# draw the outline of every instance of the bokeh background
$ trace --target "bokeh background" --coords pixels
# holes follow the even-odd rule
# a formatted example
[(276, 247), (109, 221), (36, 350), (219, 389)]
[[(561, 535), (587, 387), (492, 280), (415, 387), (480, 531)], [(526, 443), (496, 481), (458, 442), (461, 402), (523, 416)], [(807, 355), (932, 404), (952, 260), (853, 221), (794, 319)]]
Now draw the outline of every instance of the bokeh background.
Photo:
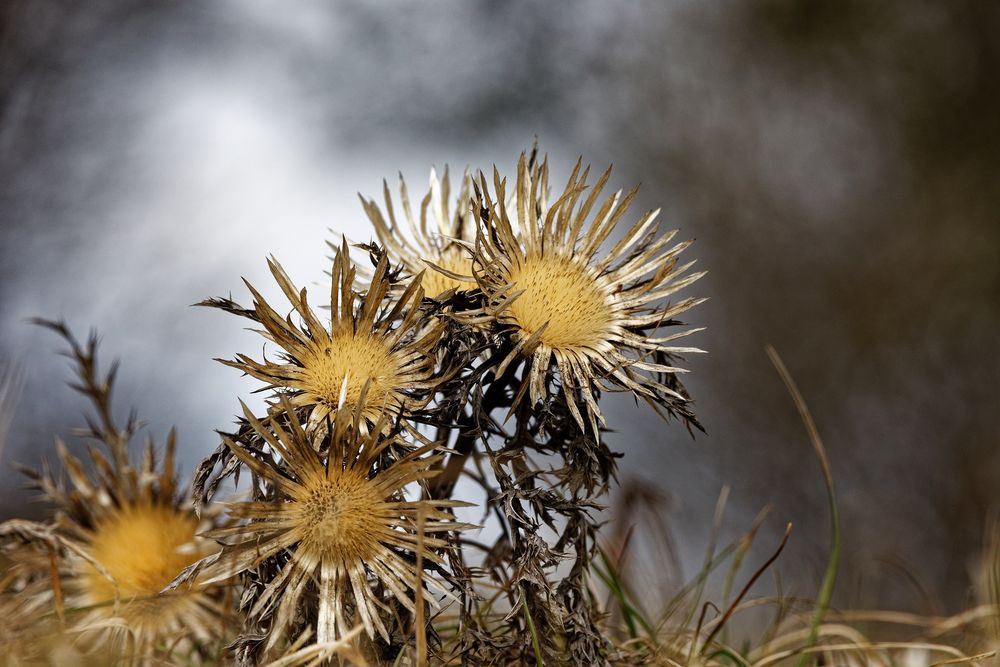
[(120, 357), (119, 413), (135, 404), (159, 439), (177, 424), (187, 469), (210, 451), (255, 383), (210, 359), (259, 349), (260, 341), (227, 315), (187, 306), (209, 295), (245, 296), (241, 275), (270, 290), (264, 256), (273, 252), (299, 283), (322, 282), (330, 227), (361, 241), (370, 236), (355, 193), (374, 195), (401, 170), (418, 193), (431, 165), (511, 168), (536, 135), (560, 175), (581, 155), (599, 168), (614, 162), (616, 187), (643, 182), (640, 207), (664, 207), (663, 219), (697, 242), (690, 252), (709, 273), (691, 292), (712, 297), (687, 319), (710, 328), (696, 339), (710, 354), (688, 360), (688, 384), (708, 433), (694, 438), (621, 397), (608, 397), (611, 445), (625, 452), (620, 478), (631, 499), (649, 498), (673, 538), (677, 580), (698, 570), (720, 491), (731, 488), (722, 536), (738, 535), (765, 505), (773, 508), (751, 560), (760, 561), (776, 544), (787, 520), (795, 523), (792, 538), (776, 569), (786, 593), (814, 596), (828, 550), (827, 513), (820, 471), (791, 401), (763, 351), (768, 342), (779, 350), (809, 403), (829, 451), (843, 511), (845, 554), (836, 604), (947, 613), (968, 604), (985, 526), (1000, 494), (1000, 356), (1000, 5), (990, 0), (753, 0), (645, 2), (359, 2), (232, 0), (198, 2), (3, 0), (0, 20), (0, 362), (21, 369), (17, 410), (3, 420), (0, 517), (36, 512), (11, 462), (35, 465), (53, 454), (53, 437), (80, 424), (84, 402), (64, 386), (71, 376), (58, 339), (26, 322), (31, 317), (65, 318), (81, 337), (92, 326), (102, 332), (105, 360)]

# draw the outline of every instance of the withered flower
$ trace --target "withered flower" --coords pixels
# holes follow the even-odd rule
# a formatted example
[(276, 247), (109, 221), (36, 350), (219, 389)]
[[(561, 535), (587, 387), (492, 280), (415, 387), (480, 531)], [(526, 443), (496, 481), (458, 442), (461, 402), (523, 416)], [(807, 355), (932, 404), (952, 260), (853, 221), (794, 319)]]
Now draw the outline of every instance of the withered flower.
[(388, 184), (383, 182), (383, 192), (387, 221), (374, 199), (361, 198), (362, 205), (373, 225), (379, 240), (412, 276), (422, 275), (420, 283), (428, 297), (438, 298), (454, 290), (467, 290), (476, 288), (471, 271), (471, 256), (468, 249), (455, 241), (475, 241), (476, 225), (471, 208), (470, 179), (468, 172), (463, 174), (453, 214), (449, 211), (450, 182), (447, 165), (440, 181), (434, 168), (430, 173), (429, 190), (420, 203), (419, 222), (415, 218), (405, 181), (400, 174), (399, 195), (407, 229), (402, 228), (397, 218)]
[[(219, 559), (206, 565), (201, 575), (206, 584), (231, 578), (274, 557), (280, 568), (255, 599), (248, 615), (253, 618), (268, 610), (275, 612), (267, 647), (278, 643), (303, 606), (310, 603), (317, 619), (317, 642), (330, 642), (342, 636), (360, 620), (369, 636), (387, 637), (385, 596), (390, 596), (411, 612), (415, 610), (414, 592), (432, 589), (447, 595), (444, 586), (420, 568), (444, 562), (439, 552), (448, 543), (440, 534), (468, 527), (455, 522), (446, 508), (466, 505), (457, 501), (437, 500), (406, 501), (403, 488), (433, 476), (441, 454), (428, 454), (437, 446), (433, 444), (410, 450), (398, 436), (386, 436), (388, 415), (382, 414), (376, 427), (365, 433), (358, 423), (368, 411), (362, 400), (351, 413), (344, 407), (338, 412), (329, 431), (307, 431), (287, 404), (283, 405), (287, 420), (283, 425), (273, 417), (264, 424), (244, 406), (245, 418), (280, 459), (260, 458), (227, 436), (224, 443), (272, 492), (267, 499), (229, 504), (230, 515), (248, 522), (214, 533), (221, 540), (237, 538), (225, 546)], [(394, 457), (388, 453), (402, 447), (407, 453)]]
[(192, 632), (201, 640), (211, 637), (210, 628), (218, 625), (219, 612), (215, 599), (187, 589), (159, 594), (185, 568), (214, 549), (214, 545), (197, 537), (197, 533), (212, 524), (200, 522), (188, 503), (179, 503), (172, 493), (174, 481), (172, 471), (174, 440), (170, 438), (163, 470), (156, 471), (153, 458), (147, 456), (142, 467), (129, 472), (136, 475), (138, 486), (132, 488), (117, 474), (104, 481), (118, 488), (94, 484), (83, 472), (82, 465), (63, 448), (59, 450), (63, 467), (69, 471), (74, 487), (63, 500), (79, 511), (64, 513), (72, 556), (62, 584), (68, 592), (67, 603), (70, 607), (92, 607), (80, 620), (81, 625), (114, 617), (121, 618), (141, 643), (181, 631)]
[(128, 444), (138, 427), (133, 415), (123, 429), (112, 419), (110, 401), (115, 369), (101, 380), (96, 375), (96, 337), (92, 336), (86, 348), (79, 345), (62, 324), (41, 322), (66, 337), (78, 368), (79, 384), (73, 385), (93, 401), (97, 418), (89, 421), (87, 436), (99, 441), (104, 447), (87, 447), (88, 466), (71, 454), (65, 444), (58, 442), (59, 463), (70, 484), (46, 468), (42, 473), (27, 471), (35, 487), (58, 511), (51, 524), (22, 523), (17, 533), (45, 541), (52, 550), (52, 600), (58, 615), (66, 617), (68, 629), (97, 637), (97, 644), (129, 644), (129, 651), (147, 658), (170, 640), (191, 646), (191, 640), (204, 643), (220, 636), (223, 616), (218, 589), (180, 588), (170, 592), (161, 592), (186, 567), (217, 549), (211, 541), (197, 537), (198, 533), (213, 526), (211, 514), (199, 519), (186, 495), (179, 492), (174, 468), (176, 440), (173, 431), (167, 438), (162, 463), (150, 438), (138, 466), (129, 459)]
[(488, 299), (487, 316), (510, 328), (515, 345), (497, 369), (497, 376), (515, 359), (528, 359), (528, 369), (517, 399), (527, 393), (533, 405), (547, 395), (551, 364), (554, 358), (568, 407), (581, 428), (587, 428), (579, 403), (585, 403), (590, 428), (596, 433), (603, 418), (593, 391), (597, 389), (630, 391), (656, 408), (688, 399), (663, 380), (663, 375), (685, 372), (669, 361), (673, 355), (701, 351), (696, 348), (675, 346), (674, 341), (701, 329), (686, 330), (663, 336), (650, 335), (657, 329), (678, 324), (673, 318), (704, 300), (690, 297), (675, 302), (666, 300), (701, 277), (703, 273), (684, 275), (694, 262), (678, 265), (678, 257), (691, 241), (670, 245), (676, 231), (660, 235), (656, 220), (659, 210), (646, 212), (606, 253), (601, 250), (634, 200), (637, 188), (622, 197), (620, 190), (605, 199), (590, 218), (610, 174), (610, 168), (600, 177), (584, 199), (589, 171), (577, 163), (563, 192), (550, 207), (547, 201), (548, 163), (532, 169), (523, 153), (518, 164), (516, 188), (511, 202), (507, 200), (505, 180), (494, 170), (494, 202), (485, 177), (480, 175), (476, 205), (486, 219), (475, 242), (474, 273)]
[(268, 263), (275, 280), (302, 320), (300, 325), (276, 312), (252, 285), (246, 283), (254, 298), (253, 311), (239, 311), (227, 301), (211, 300), (202, 303), (240, 313), (260, 323), (264, 328), (263, 335), (284, 349), (280, 360), (258, 362), (243, 354), (222, 362), (267, 383), (269, 387), (288, 391), (292, 407), (312, 407), (309, 423), (316, 426), (342, 406), (352, 409), (357, 404), (363, 387), (368, 386), (364, 427), (385, 411), (394, 416), (405, 415), (426, 405), (439, 381), (435, 374), (434, 348), (445, 326), (436, 320), (428, 322), (419, 307), (424, 293), (418, 281), (413, 281), (396, 299), (388, 296), (392, 284), (388, 276), (389, 263), (383, 252), (365, 294), (354, 292), (356, 272), (345, 240), (333, 258), (329, 328), (324, 324), (308, 303), (305, 289), (298, 291), (278, 262), (272, 259)]

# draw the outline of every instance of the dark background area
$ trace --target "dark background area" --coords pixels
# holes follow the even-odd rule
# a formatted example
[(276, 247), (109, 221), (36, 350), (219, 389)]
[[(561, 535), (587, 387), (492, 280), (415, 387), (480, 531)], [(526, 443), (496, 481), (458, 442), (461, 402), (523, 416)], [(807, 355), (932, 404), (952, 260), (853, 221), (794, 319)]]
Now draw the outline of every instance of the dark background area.
[(732, 0), (725, 2), (286, 2), (227, 0), (209, 3), (4, 0), (0, 16), (0, 361), (20, 367), (23, 381), (0, 461), (0, 500), (4, 517), (34, 511), (10, 462), (37, 464), (54, 453), (53, 437), (80, 423), (83, 402), (63, 385), (71, 376), (54, 337), (25, 323), (31, 316), (64, 317), (81, 336), (92, 326), (103, 333), (105, 360), (121, 357), (120, 412), (135, 404), (157, 437), (178, 425), (186, 470), (218, 444), (212, 430), (225, 427), (255, 384), (210, 359), (260, 347), (236, 319), (186, 305), (217, 293), (243, 296), (242, 275), (272, 294), (263, 258), (273, 252), (299, 283), (322, 282), (329, 227), (366, 241), (370, 234), (354, 193), (374, 194), (401, 169), (419, 193), (431, 165), (500, 167), (508, 172), (536, 134), (560, 175), (582, 154), (598, 168), (615, 163), (614, 186), (644, 182), (638, 208), (663, 206), (665, 221), (698, 241), (688, 253), (711, 272), (690, 291), (712, 299), (688, 315), (689, 322), (710, 327), (693, 341), (711, 353), (688, 360), (688, 384), (709, 434), (694, 439), (620, 396), (607, 397), (611, 444), (624, 452), (621, 482), (665, 494), (682, 570), (691, 576), (708, 541), (716, 497), (731, 486), (724, 535), (744, 530), (761, 507), (773, 505), (757, 561), (775, 545), (787, 520), (796, 526), (778, 567), (786, 592), (813, 596), (827, 555), (827, 517), (822, 478), (792, 403), (763, 351), (768, 342), (779, 350), (809, 403), (832, 459), (845, 527), (845, 557), (837, 604), (946, 613), (969, 603), (983, 532), (998, 497), (1000, 373), (996, 342), (1000, 307), (1000, 4), (986, 0)]

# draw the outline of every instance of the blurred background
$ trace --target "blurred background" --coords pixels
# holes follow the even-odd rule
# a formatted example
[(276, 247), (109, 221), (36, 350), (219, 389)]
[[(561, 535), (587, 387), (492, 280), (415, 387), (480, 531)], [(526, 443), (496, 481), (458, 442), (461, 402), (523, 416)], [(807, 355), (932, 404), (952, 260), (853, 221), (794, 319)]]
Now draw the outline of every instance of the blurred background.
[(273, 294), (264, 259), (273, 252), (300, 285), (322, 282), (330, 227), (361, 241), (371, 237), (355, 193), (375, 195), (402, 170), (413, 193), (423, 191), (430, 165), (512, 168), (536, 135), (561, 176), (580, 154), (599, 168), (613, 162), (615, 187), (644, 183), (638, 208), (663, 207), (666, 223), (698, 241), (689, 252), (709, 274), (690, 291), (712, 298), (686, 318), (709, 329), (693, 342), (711, 353), (688, 360), (687, 382), (708, 433), (694, 438), (620, 396), (607, 397), (611, 445), (625, 452), (620, 477), (629, 499), (648, 497), (673, 537), (679, 579), (697, 572), (722, 487), (731, 487), (722, 536), (735, 537), (765, 505), (774, 507), (749, 561), (759, 563), (776, 545), (786, 522), (794, 522), (792, 538), (776, 569), (785, 593), (813, 597), (828, 554), (828, 515), (820, 471), (794, 407), (763, 349), (773, 343), (798, 382), (826, 441), (843, 513), (845, 554), (836, 604), (942, 613), (967, 605), (985, 526), (1000, 494), (1000, 357), (997, 353), (1000, 294), (1000, 5), (990, 0), (728, 0), (724, 2), (357, 2), (233, 0), (199, 2), (4, 0), (0, 10), (0, 363), (21, 369), (17, 409), (0, 422), (6, 433), (0, 461), (0, 518), (36, 512), (11, 463), (35, 465), (54, 454), (53, 437), (81, 424), (84, 402), (64, 385), (72, 377), (59, 340), (25, 321), (31, 317), (65, 318), (78, 335), (100, 330), (105, 361), (120, 357), (119, 414), (134, 404), (159, 439), (176, 423), (187, 470), (218, 444), (212, 429), (229, 427), (239, 404), (258, 384), (210, 360), (261, 347), (233, 316), (187, 306), (209, 295), (247, 298), (241, 275)]

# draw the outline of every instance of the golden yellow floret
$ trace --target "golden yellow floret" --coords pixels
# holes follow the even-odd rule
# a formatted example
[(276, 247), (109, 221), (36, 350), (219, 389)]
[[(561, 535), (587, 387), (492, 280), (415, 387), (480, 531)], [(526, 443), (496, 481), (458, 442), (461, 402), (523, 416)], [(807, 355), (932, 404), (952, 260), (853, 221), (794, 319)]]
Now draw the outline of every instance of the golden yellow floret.
[(525, 257), (524, 263), (513, 267), (510, 273), (510, 280), (521, 294), (510, 304), (509, 317), (525, 335), (531, 336), (543, 329), (538, 338), (540, 343), (554, 349), (599, 348), (606, 344), (614, 318), (613, 306), (587, 267), (561, 257), (540, 255)]
[(379, 496), (377, 487), (369, 481), (363, 471), (334, 469), (328, 476), (311, 478), (293, 491), (286, 511), (290, 520), (301, 524), (301, 549), (318, 557), (333, 559), (342, 567), (374, 557), (379, 545), (379, 530), (383, 524), (376, 511), (384, 499)]
[(86, 566), (84, 587), (89, 603), (93, 605), (113, 602), (116, 596), (125, 601), (131, 598), (155, 596), (185, 568), (206, 554), (194, 546), (195, 537), (199, 522), (193, 513), (161, 505), (134, 505), (119, 509), (95, 527), (89, 543), (89, 555), (110, 575), (110, 579), (91, 565)]
[(356, 405), (366, 382), (369, 383), (368, 396), (373, 405), (385, 405), (391, 391), (391, 382), (398, 371), (398, 360), (393, 357), (392, 351), (383, 339), (373, 337), (366, 333), (341, 332), (332, 336), (328, 344), (309, 347), (301, 359), (302, 369), (292, 386), (306, 392), (319, 403), (332, 407), (337, 406), (341, 401), (350, 406)]

